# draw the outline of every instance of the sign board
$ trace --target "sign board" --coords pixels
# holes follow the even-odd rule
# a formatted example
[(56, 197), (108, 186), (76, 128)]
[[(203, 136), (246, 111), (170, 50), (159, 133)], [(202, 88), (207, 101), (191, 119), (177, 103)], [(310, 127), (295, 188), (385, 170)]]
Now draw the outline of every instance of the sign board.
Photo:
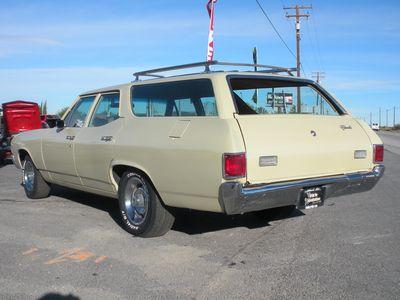
[(291, 93), (281, 93), (283, 92), (277, 93), (271, 93), (271, 92), (267, 94), (267, 104), (273, 106), (278, 107), (282, 107), (284, 106), (284, 102), (285, 100), (285, 105), (293, 105), (293, 94)]

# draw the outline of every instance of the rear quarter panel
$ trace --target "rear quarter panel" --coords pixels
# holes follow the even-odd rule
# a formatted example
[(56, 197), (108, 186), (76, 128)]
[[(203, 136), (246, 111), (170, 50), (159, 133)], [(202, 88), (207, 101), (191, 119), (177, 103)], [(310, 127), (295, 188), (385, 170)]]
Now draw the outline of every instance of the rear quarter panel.
[[(221, 119), (217, 117), (161, 118), (139, 118), (131, 116), (125, 119), (125, 123), (117, 138), (115, 145), (115, 155), (116, 159), (112, 164), (127, 163), (145, 172), (151, 179), (165, 204), (172, 206), (202, 210), (220, 212), (221, 208), (218, 201), (219, 186), (224, 181), (222, 177), (222, 152), (244, 152), (244, 146), (240, 131), (235, 119)], [(177, 139), (177, 124), (183, 121), (188, 124), (181, 133), (181, 137)]]
[(371, 146), (373, 144), (383, 144), (382, 140), (380, 138), (377, 134), (377, 133), (373, 131), (367, 123), (360, 119), (355, 119), (358, 123), (363, 129), (368, 136), (371, 142)]
[(370, 128), (367, 123), (360, 119), (355, 119), (360, 126), (364, 131), (368, 137), (371, 143), (371, 153), (373, 153), (373, 145), (376, 144), (384, 144), (380, 137), (379, 137), (377, 133)]

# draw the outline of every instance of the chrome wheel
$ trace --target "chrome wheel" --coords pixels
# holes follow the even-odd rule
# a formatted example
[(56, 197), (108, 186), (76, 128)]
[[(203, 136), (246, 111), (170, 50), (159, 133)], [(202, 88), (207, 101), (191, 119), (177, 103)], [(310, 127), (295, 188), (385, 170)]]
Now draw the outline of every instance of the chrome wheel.
[(138, 176), (129, 178), (125, 188), (124, 195), (124, 204), (127, 217), (131, 223), (137, 226), (141, 225), (145, 220), (148, 212), (149, 200), (149, 193), (146, 185)]
[(33, 191), (34, 188), (35, 172), (33, 164), (29, 161), (25, 161), (23, 171), (23, 184), (25, 188), (29, 191)]

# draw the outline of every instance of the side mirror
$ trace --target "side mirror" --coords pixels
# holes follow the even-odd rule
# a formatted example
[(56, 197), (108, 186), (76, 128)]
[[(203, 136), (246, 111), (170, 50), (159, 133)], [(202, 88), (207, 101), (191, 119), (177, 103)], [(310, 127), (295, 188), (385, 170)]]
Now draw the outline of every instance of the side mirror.
[(65, 125), (64, 124), (64, 120), (59, 119), (59, 120), (56, 121), (56, 125), (57, 129), (63, 129)]

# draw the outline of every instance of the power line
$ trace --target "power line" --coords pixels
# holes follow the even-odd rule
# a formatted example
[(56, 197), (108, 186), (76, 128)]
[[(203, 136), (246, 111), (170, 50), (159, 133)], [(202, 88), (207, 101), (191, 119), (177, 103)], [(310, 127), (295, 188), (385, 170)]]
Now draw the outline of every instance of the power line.
[[(295, 5), (296, 6), (286, 7), (282, 8), (287, 11), (290, 10), (294, 10), (296, 14), (290, 14), (286, 12), (286, 16), (288, 19), (293, 18), (295, 18), (296, 26), (296, 50), (297, 76), (300, 77), (300, 72), (302, 64), (301, 65), (300, 50), (300, 43), (301, 39), (300, 28), (300, 22), (301, 18), (307, 18), (310, 16), (309, 13), (302, 13), (302, 10), (308, 9), (312, 9), (312, 7), (311, 6)], [(297, 87), (297, 113), (301, 113), (301, 91), (300, 87)]]
[[(316, 22), (315, 11), (313, 13), (313, 17), (311, 18), (312, 24), (309, 25), (309, 22), (306, 22), (307, 37), (310, 44), (310, 46), (315, 63), (318, 64), (318, 68), (323, 71), (325, 71), (325, 69), (322, 61), (323, 61), (321, 53), (321, 51), (318, 34), (316, 28)], [(311, 6), (306, 6), (304, 2), (306, 1), (302, 0), (301, 1), (301, 7), (305, 9), (311, 9), (315, 10), (314, 5), (312, 4), (312, 0), (308, 1), (311, 2)], [(285, 5), (283, 0), (280, 1), (284, 9), (285, 9)], [(306, 65), (305, 60), (303, 57), (302, 62), (303, 60), (302, 65)], [(292, 23), (290, 23), (290, 24), (293, 30), (294, 29)], [(296, 6), (292, 6), (293, 10)], [(311, 28), (311, 25), (313, 25), (313, 28)]]
[[(390, 127), (389, 126), (390, 123), (394, 126), (397, 125), (398, 121), (397, 117), (399, 113), (400, 109), (400, 107), (394, 106), (392, 107), (387, 109), (380, 107), (379, 108), (377, 113), (375, 112), (371, 112), (368, 114), (370, 121), (370, 125), (373, 121), (377, 122), (377, 118), (379, 120), (378, 122), (379, 126), (382, 126), (383, 121), (382, 114), (386, 115), (385, 116), (385, 121), (386, 127)], [(391, 119), (393, 120), (390, 122), (390, 118)]]
[[(313, 10), (313, 18), (311, 18), (312, 23), (313, 27), (314, 34), (316, 42), (318, 57), (319, 55), (319, 60), (321, 67), (321, 68), (324, 72), (325, 70), (323, 63), (323, 58), (321, 53), (321, 49), (319, 39), (319, 37), (316, 24), (317, 20), (316, 19), (316, 12), (314, 7)], [(311, 4), (312, 6), (312, 1)]]
[(296, 58), (296, 56), (292, 50), (290, 48), (282, 37), (281, 35), (266, 12), (263, 8), (259, 1), (257, 0), (255, 0), (263, 14), (267, 19), (270, 24), (279, 38), (285, 46), (290, 53), (291, 53), (294, 58)]
[(301, 59), (300, 61), (300, 42), (301, 38), (300, 29), (300, 22), (301, 18), (307, 18), (310, 16), (308, 12), (304, 14), (301, 13), (302, 10), (308, 9), (312, 9), (312, 6), (303, 6), (295, 5), (297, 6), (285, 7), (282, 9), (287, 10), (295, 10), (295, 14), (290, 14), (286, 13), (286, 17), (289, 19), (291, 18), (295, 18), (296, 24), (296, 50), (297, 70), (297, 74), (300, 78)]
[(314, 41), (313, 37), (311, 34), (311, 30), (309, 24), (309, 22), (306, 22), (307, 37), (310, 44), (311, 51), (314, 59), (315, 63), (317, 63), (320, 70), (322, 70), (323, 69), (321, 63), (318, 56), (317, 55), (316, 47)]
[[(304, 77), (307, 77), (306, 74), (305, 70), (308, 69), (308, 64), (305, 63), (306, 60), (303, 57), (303, 61), (300, 65), (300, 68), (303, 73)], [(293, 25), (292, 21), (291, 23), (289, 18), (287, 18), (288, 23), (289, 21), (290, 28), (294, 31), (296, 31), (295, 25)], [(281, 0), (282, 7), (284, 10), (286, 6), (283, 1), (284, 0)], [(321, 67), (320, 69), (322, 69)]]
[[(295, 28), (293, 24), (291, 24), (293, 23), (289, 21), (289, 19), (286, 20), (289, 22), (289, 23), (292, 30), (295, 30)], [(284, 4), (283, 0), (281, 0), (282, 8), (283, 8), (287, 5)]]

